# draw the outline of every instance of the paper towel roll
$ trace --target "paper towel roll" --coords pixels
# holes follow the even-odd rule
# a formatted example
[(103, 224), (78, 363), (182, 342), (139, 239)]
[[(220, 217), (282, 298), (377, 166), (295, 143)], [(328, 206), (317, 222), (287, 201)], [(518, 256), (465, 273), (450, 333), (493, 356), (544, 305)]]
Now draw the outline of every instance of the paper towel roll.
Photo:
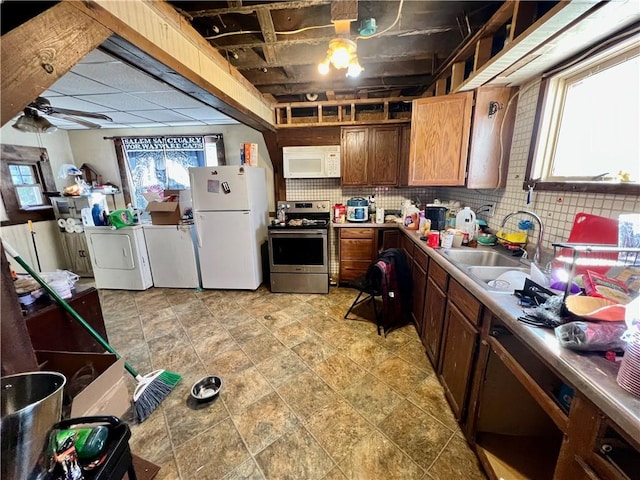
[(75, 233), (83, 233), (84, 231), (83, 225), (77, 224), (75, 225), (74, 225), (73, 229)]
[(72, 218), (67, 218), (66, 220), (66, 224), (72, 227), (76, 224), (76, 219)]
[(74, 226), (72, 225), (66, 225), (65, 230), (66, 232), (70, 233), (74, 233)]
[(67, 225), (66, 220), (61, 218), (57, 221), (59, 227), (61, 228), (65, 228)]

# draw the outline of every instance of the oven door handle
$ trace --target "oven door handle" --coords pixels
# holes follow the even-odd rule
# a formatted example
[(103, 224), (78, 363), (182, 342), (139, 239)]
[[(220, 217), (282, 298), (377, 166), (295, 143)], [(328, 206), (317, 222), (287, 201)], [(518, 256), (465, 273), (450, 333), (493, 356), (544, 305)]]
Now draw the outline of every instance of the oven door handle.
[(303, 229), (297, 230), (292, 229), (288, 230), (280, 230), (276, 231), (270, 230), (269, 233), (271, 236), (286, 235), (310, 236), (311, 235), (326, 235), (326, 231), (301, 230)]

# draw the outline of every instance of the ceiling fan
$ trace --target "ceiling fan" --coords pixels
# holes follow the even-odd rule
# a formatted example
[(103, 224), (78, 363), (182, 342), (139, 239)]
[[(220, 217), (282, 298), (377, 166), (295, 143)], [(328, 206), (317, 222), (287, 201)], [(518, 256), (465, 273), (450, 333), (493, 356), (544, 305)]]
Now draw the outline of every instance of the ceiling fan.
[(111, 118), (103, 114), (54, 107), (48, 99), (43, 97), (37, 97), (35, 101), (27, 105), (13, 127), (24, 132), (37, 133), (49, 133), (58, 129), (40, 114), (51, 116), (77, 123), (86, 127), (96, 129), (101, 127), (101, 125), (78, 117), (84, 117), (105, 120), (111, 122)]

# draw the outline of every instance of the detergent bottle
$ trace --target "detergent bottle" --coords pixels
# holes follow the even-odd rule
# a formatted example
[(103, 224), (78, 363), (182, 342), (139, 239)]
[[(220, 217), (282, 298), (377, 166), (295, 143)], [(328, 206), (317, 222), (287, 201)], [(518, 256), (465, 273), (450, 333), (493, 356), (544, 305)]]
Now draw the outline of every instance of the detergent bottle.
[(471, 241), (474, 237), (476, 233), (476, 215), (469, 207), (465, 207), (461, 210), (460, 210), (456, 216), (456, 229), (461, 230), (464, 234), (468, 234), (468, 240)]

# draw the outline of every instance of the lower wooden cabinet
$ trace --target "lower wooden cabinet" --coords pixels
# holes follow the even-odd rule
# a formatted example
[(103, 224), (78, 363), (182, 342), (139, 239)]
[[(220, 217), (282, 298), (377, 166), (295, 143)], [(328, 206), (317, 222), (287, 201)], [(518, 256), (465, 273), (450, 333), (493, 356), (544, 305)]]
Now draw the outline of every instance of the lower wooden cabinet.
[[(428, 278), (426, 288), (426, 299), (423, 312), (423, 320), (420, 335), (427, 354), (434, 368), (437, 369), (445, 315), (447, 302), (446, 295), (435, 282), (432, 278)], [(434, 268), (432, 261), (430, 270)]]
[(76, 233), (60, 232), (60, 236), (66, 263), (69, 270), (81, 276), (93, 276), (93, 273), (89, 251), (86, 238), (83, 233)]
[(371, 228), (339, 228), (339, 282), (342, 283), (354, 280), (366, 273), (369, 266), (377, 257), (377, 245), (375, 233), (375, 229)]
[(461, 421), (465, 410), (467, 395), (473, 370), (473, 364), (479, 335), (476, 329), (453, 303), (449, 300), (445, 317), (444, 338), (442, 348), (442, 358), (440, 363), (439, 378), (445, 390), (445, 394), (457, 420)]
[(426, 254), (419, 248), (415, 248), (413, 257), (412, 280), (412, 319), (420, 337), (422, 334), (422, 321), (425, 302), (425, 295), (427, 278), (428, 258)]

